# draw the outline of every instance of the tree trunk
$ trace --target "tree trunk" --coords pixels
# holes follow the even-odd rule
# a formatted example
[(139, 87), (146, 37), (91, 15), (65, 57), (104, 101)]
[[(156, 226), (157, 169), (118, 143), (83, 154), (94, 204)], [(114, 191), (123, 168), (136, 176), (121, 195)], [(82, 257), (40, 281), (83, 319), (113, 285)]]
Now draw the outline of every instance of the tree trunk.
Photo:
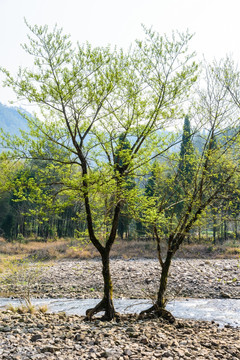
[[(99, 312), (104, 311), (103, 320), (111, 321), (116, 315), (112, 299), (112, 284), (110, 271), (109, 260), (110, 251), (116, 237), (117, 230), (119, 218), (121, 207), (121, 203), (119, 200), (117, 203), (114, 212), (111, 229), (108, 239), (104, 248), (101, 243), (96, 237), (94, 231), (93, 222), (88, 194), (88, 184), (84, 179), (83, 183), (83, 187), (85, 190), (84, 196), (86, 213), (87, 217), (87, 223), (89, 236), (92, 243), (94, 245), (101, 255), (102, 261), (102, 273), (104, 281), (104, 295), (102, 300), (94, 308), (86, 310), (86, 320), (91, 320), (93, 315)], [(86, 168), (83, 174), (87, 174)]]
[(103, 268), (102, 271), (104, 282), (104, 289), (105, 309), (105, 316), (107, 320), (110, 320), (114, 318), (115, 311), (114, 308), (112, 300), (113, 289), (111, 277), (109, 259), (109, 251), (106, 251), (102, 256), (102, 264)]
[(234, 244), (235, 242), (238, 238), (238, 223), (236, 217), (235, 220), (235, 235)]
[(215, 246), (216, 243), (216, 231), (215, 220), (214, 218), (213, 232), (213, 242)]
[(105, 249), (105, 251), (101, 253), (102, 261), (102, 273), (104, 281), (104, 295), (102, 300), (93, 308), (86, 311), (86, 320), (91, 320), (93, 315), (99, 312), (100, 312), (104, 311), (105, 313), (102, 319), (108, 321), (112, 320), (115, 316), (115, 311), (112, 299), (112, 293), (113, 289), (112, 284), (110, 271), (109, 256), (110, 251)]
[(200, 245), (201, 239), (201, 226), (199, 226), (198, 229), (198, 239)]
[(216, 244), (216, 240), (217, 228), (217, 224), (216, 213), (214, 209), (213, 218), (213, 242), (215, 246)]
[(227, 222), (228, 221), (224, 220), (224, 241), (227, 241)]
[(157, 303), (156, 303), (159, 308), (165, 308), (166, 302), (165, 295), (167, 287), (167, 283), (169, 270), (170, 267), (173, 254), (172, 252), (168, 251), (165, 262), (163, 263), (161, 275), (160, 279), (160, 283), (157, 300)]
[(144, 315), (144, 314), (148, 314), (152, 313), (167, 320), (172, 323), (176, 320), (175, 319), (171, 313), (169, 311), (165, 310), (166, 303), (165, 294), (166, 293), (168, 276), (170, 266), (173, 255), (172, 251), (168, 250), (168, 252), (165, 261), (162, 265), (162, 270), (160, 279), (160, 283), (157, 300), (153, 306), (146, 310), (140, 313), (140, 317)]

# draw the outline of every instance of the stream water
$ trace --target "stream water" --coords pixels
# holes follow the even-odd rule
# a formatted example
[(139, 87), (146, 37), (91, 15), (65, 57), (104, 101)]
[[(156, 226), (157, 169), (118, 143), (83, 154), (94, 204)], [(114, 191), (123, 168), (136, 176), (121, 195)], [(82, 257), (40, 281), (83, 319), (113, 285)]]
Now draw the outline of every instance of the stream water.
[[(220, 326), (229, 325), (236, 327), (240, 327), (240, 299), (186, 299), (182, 300), (175, 300), (168, 303), (166, 308), (177, 318), (214, 321), (220, 325)], [(84, 315), (87, 309), (95, 306), (99, 301), (99, 299), (68, 299), (64, 298), (54, 299), (49, 299), (45, 298), (43, 299), (35, 299), (31, 302), (35, 305), (48, 305), (48, 312), (58, 312), (63, 311), (67, 314), (73, 314)], [(142, 299), (115, 299), (114, 303), (116, 310), (121, 313), (137, 313), (149, 307), (152, 303), (148, 300)], [(10, 304), (14, 306), (19, 305), (19, 301), (14, 299), (4, 298), (0, 298), (0, 308), (3, 308)]]

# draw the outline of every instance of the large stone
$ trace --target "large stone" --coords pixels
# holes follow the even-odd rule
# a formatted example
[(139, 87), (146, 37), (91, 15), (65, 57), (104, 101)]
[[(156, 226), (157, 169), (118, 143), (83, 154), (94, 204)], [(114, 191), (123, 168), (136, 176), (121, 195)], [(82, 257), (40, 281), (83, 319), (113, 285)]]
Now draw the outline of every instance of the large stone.
[(50, 353), (54, 353), (59, 350), (59, 348), (55, 346), (49, 345), (43, 347), (39, 350), (43, 353), (49, 352)]
[(35, 341), (42, 339), (42, 335), (40, 334), (35, 334), (29, 339), (33, 342), (37, 342)]

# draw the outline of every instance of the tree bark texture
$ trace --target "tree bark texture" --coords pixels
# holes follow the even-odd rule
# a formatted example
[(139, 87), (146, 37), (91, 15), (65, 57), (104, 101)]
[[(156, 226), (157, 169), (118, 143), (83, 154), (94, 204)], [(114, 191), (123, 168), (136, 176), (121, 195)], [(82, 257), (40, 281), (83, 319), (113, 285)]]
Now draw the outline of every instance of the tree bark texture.
[(165, 292), (166, 294), (168, 276), (169, 270), (170, 267), (173, 254), (173, 252), (172, 251), (168, 251), (167, 254), (165, 261), (162, 266), (162, 270), (160, 279), (160, 283), (157, 300), (157, 303), (156, 303), (159, 308), (165, 308), (166, 305)]
[(160, 280), (160, 284), (158, 293), (157, 300), (154, 305), (149, 308), (149, 309), (145, 310), (140, 313), (140, 317), (144, 316), (144, 314), (149, 315), (147, 314), (152, 314), (155, 316), (161, 317), (167, 320), (172, 324), (175, 320), (174, 316), (168, 311), (165, 309), (166, 303), (165, 295), (167, 287), (167, 283), (169, 270), (171, 263), (172, 258), (173, 256), (173, 252), (169, 250), (166, 257), (165, 262), (162, 263), (162, 270)]
[(91, 320), (93, 315), (100, 312), (104, 311), (104, 313), (103, 320), (107, 320), (108, 321), (112, 320), (115, 316), (115, 311), (112, 297), (113, 289), (112, 285), (110, 269), (109, 256), (110, 251), (109, 251), (105, 249), (105, 251), (101, 253), (102, 261), (102, 273), (104, 281), (104, 295), (102, 300), (93, 308), (86, 311), (86, 320)]

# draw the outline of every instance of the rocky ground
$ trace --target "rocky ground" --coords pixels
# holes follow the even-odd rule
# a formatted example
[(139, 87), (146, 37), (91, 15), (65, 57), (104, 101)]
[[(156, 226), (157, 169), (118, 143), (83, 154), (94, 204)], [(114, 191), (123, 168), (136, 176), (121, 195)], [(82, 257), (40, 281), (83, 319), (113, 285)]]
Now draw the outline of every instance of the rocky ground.
[[(168, 284), (168, 290), (169, 298), (176, 297), (221, 298), (240, 298), (240, 260), (234, 259), (201, 260), (197, 259), (181, 260), (177, 259), (172, 262)], [(98, 260), (72, 260), (55, 262), (43, 269), (43, 276), (41, 280), (40, 285), (35, 291), (36, 295), (43, 297), (101, 298), (103, 285), (101, 271), (101, 262)], [(111, 264), (112, 276), (115, 298), (151, 298), (155, 296), (159, 281), (160, 268), (157, 260), (148, 259), (120, 260), (112, 259)]]
[[(240, 359), (240, 329), (227, 326), (220, 328), (217, 324), (200, 321), (193, 321), (177, 319), (173, 325), (159, 319), (138, 320), (134, 317), (122, 317), (120, 322), (103, 323), (99, 320), (85, 322), (80, 316), (67, 316), (63, 313), (57, 314), (22, 314), (14, 313), (8, 310), (0, 312), (0, 359), (18, 360), (37, 359), (56, 359), (60, 360), (87, 359), (131, 360), (152, 359), (174, 360), (180, 359), (205, 360), (224, 359), (235, 360)], [(188, 260), (174, 260), (171, 268), (169, 280), (169, 292), (172, 296), (183, 297), (240, 298), (240, 263), (238, 259), (226, 260)], [(84, 298), (100, 297), (102, 289), (101, 266), (98, 260), (70, 261), (55, 262), (47, 265), (44, 269), (40, 285), (35, 287), (36, 296)], [(155, 294), (158, 286), (159, 272), (158, 262), (154, 260), (138, 259), (140, 260), (111, 260), (114, 289), (114, 297), (148, 298)]]
[(77, 316), (67, 316), (63, 314), (39, 314), (32, 315), (24, 314), (20, 315), (5, 311), (0, 314), (0, 358), (12, 360), (43, 359), (71, 360), (76, 359), (110, 359), (128, 360), (155, 359), (170, 360), (185, 359), (200, 360), (224, 359), (235, 360), (240, 359), (240, 345), (239, 330), (228, 327), (220, 328), (215, 324), (197, 321), (181, 321), (177, 320), (173, 325), (158, 319), (147, 320), (123, 319), (119, 322), (104, 323), (98, 320), (90, 322), (84, 322), (82, 318)]

